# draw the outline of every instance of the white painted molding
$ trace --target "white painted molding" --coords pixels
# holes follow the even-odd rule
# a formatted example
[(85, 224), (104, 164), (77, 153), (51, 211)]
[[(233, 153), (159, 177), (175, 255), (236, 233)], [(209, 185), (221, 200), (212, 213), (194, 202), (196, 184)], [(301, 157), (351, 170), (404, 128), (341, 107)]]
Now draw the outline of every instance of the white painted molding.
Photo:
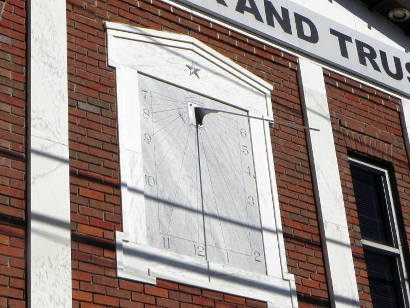
[(70, 209), (69, 176), (68, 125), (67, 49), (66, 8), (66, 1), (33, 0), (29, 2), (30, 25), (29, 42), (30, 54), (28, 71), (29, 75), (30, 116), (29, 121), (30, 128), (29, 145), (29, 169), (28, 174), (30, 182), (28, 215), (29, 219), (28, 236), (28, 307), (72, 307)]
[(363, 239), (361, 241), (363, 246), (379, 250), (391, 255), (400, 256), (400, 249), (385, 245), (375, 242)]
[(404, 97), (401, 101), (401, 120), (403, 132), (409, 163), (410, 163), (410, 100), (408, 99), (404, 99)]
[(324, 246), (324, 257), (332, 306), (336, 308), (353, 307), (359, 307), (359, 300), (351, 247), (344, 204), (332, 129), (326, 92), (322, 67), (300, 57), (299, 62), (299, 82), (302, 94), (304, 116), (307, 126), (318, 128), (320, 132), (312, 131), (308, 132), (308, 142), (312, 174), (314, 184), (316, 201), (318, 209), (322, 241)]
[[(150, 283), (155, 283), (156, 278), (161, 278), (265, 301), (272, 307), (297, 307), (296, 289), (293, 276), (287, 272), (286, 258), (281, 229), (280, 214), (270, 142), (269, 128), (267, 124), (256, 120), (250, 120), (260, 207), (262, 230), (266, 261), (266, 275), (250, 272), (204, 260), (153, 247), (148, 244), (146, 232), (148, 220), (145, 216), (144, 179), (142, 160), (140, 109), (139, 87), (143, 79), (149, 77), (212, 100), (229, 103), (240, 109), (248, 111), (249, 115), (261, 116), (272, 119), (272, 109), (270, 95), (272, 86), (197, 40), (187, 36), (107, 22), (108, 63), (116, 68), (121, 179), (121, 189), (124, 232), (116, 232), (118, 276)], [(186, 66), (193, 63), (200, 69), (200, 78), (190, 75)]]

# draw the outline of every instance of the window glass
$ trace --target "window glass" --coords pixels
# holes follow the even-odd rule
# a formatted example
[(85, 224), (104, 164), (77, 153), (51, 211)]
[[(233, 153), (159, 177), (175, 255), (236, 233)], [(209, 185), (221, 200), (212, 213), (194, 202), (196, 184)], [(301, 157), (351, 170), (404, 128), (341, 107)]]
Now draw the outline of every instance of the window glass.
[(375, 166), (351, 159), (351, 170), (352, 180), (356, 202), (361, 233), (365, 257), (370, 291), (372, 302), (374, 308), (403, 308), (409, 305), (405, 306), (405, 298), (406, 290), (402, 268), (402, 257), (400, 253), (399, 240), (396, 236), (397, 228), (395, 223), (387, 171)]
[(385, 244), (393, 245), (392, 233), (390, 229), (385, 196), (382, 179), (381, 175), (353, 166), (351, 169), (354, 190), (362, 237), (366, 239), (371, 240)]
[(404, 307), (402, 300), (403, 296), (402, 297), (398, 273), (397, 258), (372, 252), (365, 250), (365, 257), (373, 305), (374, 308), (398, 307)]

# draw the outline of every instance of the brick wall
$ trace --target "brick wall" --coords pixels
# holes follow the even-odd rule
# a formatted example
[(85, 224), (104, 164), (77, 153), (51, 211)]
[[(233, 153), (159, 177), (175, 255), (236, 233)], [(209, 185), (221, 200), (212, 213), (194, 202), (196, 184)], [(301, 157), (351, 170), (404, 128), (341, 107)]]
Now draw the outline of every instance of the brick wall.
[(25, 307), (25, 190), (25, 172), (26, 166), (25, 162), (26, 102), (26, 2), (21, 0), (0, 1), (0, 307)]
[[(200, 19), (156, 0), (67, 0), (69, 120), (73, 295), (73, 307), (158, 307), (181, 308), (215, 307), (226, 308), (244, 307), (265, 308), (265, 303), (161, 280), (154, 286), (118, 279), (116, 275), (114, 232), (121, 229), (121, 215), (116, 110), (115, 71), (107, 66), (106, 42), (103, 21), (115, 21), (158, 30), (176, 32), (195, 37), (273, 85), (272, 102), (275, 120), (303, 124), (297, 76), (297, 62), (296, 58), (217, 25)], [(0, 307), (25, 307), (25, 229), (25, 214), (26, 80), (26, 2), (21, 0), (7, 0), (0, 22)], [(392, 164), (408, 243), (410, 239), (409, 169), (399, 118), (399, 100), (324, 70), (335, 140), (362, 307), (371, 307), (356, 211), (347, 156), (348, 151), (355, 151)], [(309, 164), (305, 132), (284, 126), (271, 127), (272, 142), (288, 266), (289, 271), (295, 275), (300, 308), (329, 306), (324, 264)]]
[[(121, 230), (121, 220), (115, 91), (115, 71), (106, 65), (106, 44), (103, 20), (120, 22), (148, 28), (185, 34), (195, 37), (250, 71), (274, 85), (275, 89), (272, 94), (275, 119), (303, 124), (297, 80), (297, 60), (293, 57), (169, 6), (159, 1), (114, 0), (104, 1), (67, 0), (69, 85), (71, 201), (73, 264), (73, 294), (75, 307), (90, 307), (91, 303), (116, 307), (121, 306), (146, 304), (167, 307), (198, 307), (194, 305), (225, 307), (263, 305), (244, 299), (169, 283), (160, 282), (162, 289), (136, 283), (127, 282), (116, 278), (114, 236), (114, 230)], [(289, 271), (295, 274), (301, 307), (327, 306), (328, 297), (316, 210), (314, 203), (307, 151), (305, 133), (285, 126), (277, 126), (271, 130), (282, 214)]]
[(396, 202), (397, 212), (403, 214), (403, 220), (399, 219), (399, 225), (405, 231), (403, 238), (406, 243), (404, 248), (408, 257), (410, 238), (410, 174), (400, 120), (400, 103), (398, 99), (349, 79), (325, 70), (324, 73), (331, 117), (338, 159), (340, 173), (353, 254), (360, 299), (362, 307), (372, 307), (363, 250), (361, 246), (361, 236), (349, 165), (347, 158), (349, 153), (356, 153), (372, 161), (376, 160), (383, 167), (389, 167), (392, 171), (391, 178), (393, 189), (397, 186), (398, 198)]

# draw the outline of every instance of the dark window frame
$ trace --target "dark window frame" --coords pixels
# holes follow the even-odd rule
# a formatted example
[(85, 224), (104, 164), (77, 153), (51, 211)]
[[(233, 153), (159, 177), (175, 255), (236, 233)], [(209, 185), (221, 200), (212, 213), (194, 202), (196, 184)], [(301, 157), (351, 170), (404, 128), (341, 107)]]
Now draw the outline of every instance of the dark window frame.
[[(380, 176), (383, 187), (381, 193), (384, 194), (385, 203), (384, 204), (386, 208), (383, 210), (387, 211), (387, 217), (388, 221), (386, 223), (392, 233), (391, 235), (392, 239), (392, 243), (391, 245), (378, 242), (368, 239), (362, 237), (362, 245), (365, 252), (373, 253), (382, 256), (389, 256), (396, 262), (398, 279), (397, 287), (402, 296), (403, 308), (410, 308), (409, 299), (409, 287), (405, 261), (400, 236), (398, 225), (397, 216), (395, 211), (394, 200), (392, 192), (392, 182), (390, 179), (388, 170), (384, 168), (355, 158), (348, 157), (350, 168), (357, 168), (374, 175)], [(352, 177), (352, 185), (354, 185), (353, 180), (353, 174)]]

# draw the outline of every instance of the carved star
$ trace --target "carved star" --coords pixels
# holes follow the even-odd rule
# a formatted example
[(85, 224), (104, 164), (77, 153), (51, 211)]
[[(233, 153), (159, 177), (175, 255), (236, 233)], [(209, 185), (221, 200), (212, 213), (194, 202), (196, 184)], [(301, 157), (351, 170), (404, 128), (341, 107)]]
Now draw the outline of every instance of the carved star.
[(190, 71), (190, 76), (195, 75), (198, 79), (200, 78), (198, 72), (199, 74), (200, 69), (196, 67), (195, 63), (193, 62), (192, 61), (192, 65), (188, 65), (188, 64), (186, 65), (187, 67)]

